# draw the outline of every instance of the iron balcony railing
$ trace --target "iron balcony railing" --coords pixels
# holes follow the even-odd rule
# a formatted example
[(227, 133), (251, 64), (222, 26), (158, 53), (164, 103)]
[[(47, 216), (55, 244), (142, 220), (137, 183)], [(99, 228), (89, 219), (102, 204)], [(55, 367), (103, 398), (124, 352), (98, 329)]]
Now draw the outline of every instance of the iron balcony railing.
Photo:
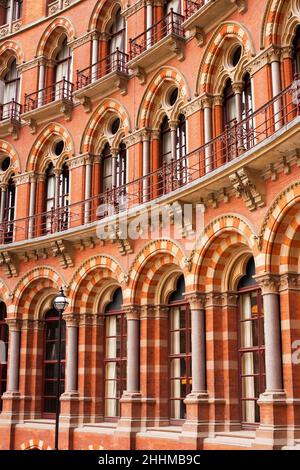
[(39, 90), (33, 93), (29, 94), (25, 94), (24, 101), (24, 113), (32, 111), (42, 106), (50, 103), (56, 101), (61, 100), (66, 101), (72, 103), (73, 97), (72, 99), (74, 84), (64, 78), (62, 80), (52, 85)]
[(211, 0), (186, 0), (185, 9), (185, 19), (187, 19), (191, 16), (206, 4)]
[(143, 52), (151, 47), (165, 37), (171, 34), (174, 34), (181, 37), (184, 37), (184, 29), (182, 25), (184, 21), (184, 16), (176, 13), (171, 9), (170, 13), (163, 18), (134, 39), (130, 39), (130, 60), (136, 57)]
[(0, 224), (1, 244), (16, 242), (57, 233), (76, 227), (81, 227), (89, 223), (106, 218), (108, 216), (121, 213), (146, 202), (154, 201), (159, 197), (170, 193), (198, 180), (204, 176), (234, 160), (264, 141), (300, 115), (300, 85), (298, 79), (294, 83), (269, 102), (240, 122), (234, 121), (227, 127), (223, 133), (190, 153), (168, 163), (164, 163), (159, 169), (119, 187), (115, 187), (95, 197), (62, 208), (25, 218)]
[(116, 51), (108, 55), (108, 56), (94, 64), (84, 69), (77, 72), (77, 76), (76, 89), (78, 90), (96, 81), (113, 72), (120, 72), (126, 74), (128, 74), (127, 64), (129, 56), (125, 53), (121, 51), (117, 47)]
[(10, 102), (3, 104), (0, 105), (0, 121), (3, 121), (8, 119), (12, 121), (19, 122), (20, 122), (20, 117), (22, 110), (21, 104), (18, 103), (14, 100), (10, 101)]

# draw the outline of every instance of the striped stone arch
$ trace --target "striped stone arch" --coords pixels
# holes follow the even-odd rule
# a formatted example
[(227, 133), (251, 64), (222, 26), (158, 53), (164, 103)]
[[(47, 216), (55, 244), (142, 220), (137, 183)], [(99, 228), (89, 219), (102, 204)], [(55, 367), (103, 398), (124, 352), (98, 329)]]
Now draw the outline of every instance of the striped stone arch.
[(168, 67), (162, 67), (159, 71), (152, 79), (145, 92), (136, 119), (136, 128), (150, 127), (156, 105), (161, 103), (160, 99), (161, 91), (166, 83), (166, 81), (175, 83), (179, 90), (179, 96), (186, 102), (190, 97), (190, 93), (187, 82), (181, 73), (174, 68)]
[(75, 39), (75, 28), (68, 18), (59, 17), (59, 18), (54, 19), (52, 23), (50, 23), (44, 32), (38, 44), (36, 55), (38, 57), (42, 56), (50, 59), (58, 44), (59, 39), (62, 34), (65, 33), (69, 42)]
[(54, 288), (56, 292), (61, 287), (66, 287), (67, 285), (60, 273), (50, 266), (44, 266), (35, 268), (26, 273), (19, 281), (12, 293), (13, 299), (12, 305), (8, 306), (8, 313), (21, 315), (30, 315), (34, 309), (35, 305), (41, 300), (41, 294)]
[(205, 52), (201, 63), (197, 80), (196, 91), (199, 94), (208, 93), (212, 93), (215, 78), (218, 73), (217, 61), (221, 56), (225, 54), (224, 42), (228, 39), (235, 39), (243, 46), (246, 57), (250, 60), (255, 54), (254, 45), (249, 33), (244, 26), (236, 22), (223, 22), (217, 29), (210, 40)]
[(3, 140), (0, 140), (0, 154), (9, 156), (11, 160), (11, 170), (16, 173), (16, 174), (21, 172), (21, 164), (19, 156), (16, 150), (10, 143)]
[(263, 18), (261, 34), (260, 41), (260, 45), (261, 49), (269, 46), (273, 44), (276, 45), (281, 45), (281, 39), (279, 30), (284, 18), (285, 10), (291, 6), (291, 0), (268, 0)]
[(207, 226), (200, 238), (192, 259), (191, 272), (191, 281), (187, 289), (192, 291), (197, 290), (206, 290), (207, 292), (221, 288), (222, 276), (229, 259), (237, 249), (247, 250), (252, 253), (256, 260), (259, 260), (259, 250), (256, 242), (257, 238), (254, 230), (248, 222), (236, 215), (232, 214), (218, 217)]
[(125, 272), (119, 263), (117, 259), (106, 255), (97, 255), (85, 261), (78, 269), (75, 273), (70, 283), (70, 301), (69, 310), (79, 313), (84, 313), (88, 312), (93, 313), (94, 301), (97, 289), (99, 288), (104, 280), (111, 279), (115, 280), (120, 286), (124, 283), (126, 276)]
[(130, 298), (126, 300), (132, 304), (150, 304), (154, 302), (155, 295), (158, 284), (164, 274), (172, 267), (179, 268), (186, 277), (188, 275), (186, 267), (186, 256), (181, 247), (173, 241), (169, 239), (162, 239), (151, 242), (145, 247), (141, 251), (132, 263), (129, 273), (129, 286)]
[(74, 143), (72, 138), (68, 131), (60, 124), (54, 122), (49, 124), (41, 131), (39, 135), (36, 139), (31, 149), (26, 165), (26, 171), (36, 171), (42, 165), (43, 161), (43, 157), (45, 154), (45, 146), (52, 140), (60, 136), (65, 143), (65, 148), (64, 152), (68, 153), (71, 158), (75, 153)]
[(88, 446), (82, 449), (83, 450), (93, 451), (97, 451), (101, 450), (100, 451), (104, 450), (104, 447), (100, 445), (89, 444)]
[(84, 132), (81, 143), (81, 153), (85, 153), (88, 152), (93, 153), (97, 144), (98, 135), (98, 131), (101, 126), (106, 124), (106, 117), (108, 113), (114, 114), (120, 118), (122, 124), (121, 125), (126, 136), (131, 130), (130, 119), (128, 113), (122, 105), (116, 100), (108, 99), (104, 99), (100, 104), (93, 114), (89, 121), (87, 126)]
[(8, 63), (12, 56), (14, 56), (18, 65), (22, 64), (25, 60), (24, 53), (20, 45), (14, 41), (5, 41), (0, 47), (0, 76), (1, 76), (6, 72), (8, 65)]
[(104, 33), (104, 25), (107, 21), (109, 12), (115, 5), (117, 2), (121, 6), (122, 10), (127, 6), (127, 2), (124, 0), (100, 0), (102, 1), (97, 1), (94, 8), (90, 19), (89, 24), (88, 30), (91, 31), (97, 30)]
[(260, 234), (261, 248), (264, 258), (261, 267), (261, 272), (283, 273), (289, 271), (299, 271), (299, 265), (300, 229), (300, 181), (296, 181), (278, 195), (271, 205), (264, 220)]
[(0, 301), (4, 302), (6, 305), (7, 307), (11, 300), (11, 292), (9, 288), (5, 282), (1, 278), (0, 280)]
[(21, 444), (20, 449), (24, 451), (29, 450), (52, 450), (51, 446), (47, 445), (43, 440), (33, 439), (29, 439), (31, 440), (26, 441)]

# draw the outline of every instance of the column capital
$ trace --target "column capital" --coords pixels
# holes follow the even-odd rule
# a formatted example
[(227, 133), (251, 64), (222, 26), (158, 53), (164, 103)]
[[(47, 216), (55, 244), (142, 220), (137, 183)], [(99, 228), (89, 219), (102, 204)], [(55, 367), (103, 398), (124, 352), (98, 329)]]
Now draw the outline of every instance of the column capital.
[(235, 94), (242, 94), (243, 89), (244, 85), (243, 82), (236, 82), (232, 84), (233, 92), (234, 90)]
[(1, 192), (5, 192), (7, 190), (8, 184), (6, 183), (0, 183), (0, 188)]
[(160, 305), (155, 305), (155, 318), (158, 319), (162, 318), (163, 319), (167, 319), (169, 314), (170, 308), (168, 305), (164, 305), (162, 304)]
[(206, 301), (206, 297), (204, 293), (196, 292), (188, 292), (184, 294), (186, 301), (189, 303), (191, 310), (201, 310), (205, 309)]
[(79, 314), (78, 318), (79, 326), (92, 326), (96, 325), (103, 326), (104, 322), (104, 315), (100, 314), (84, 313), (83, 314)]
[(236, 292), (226, 292), (222, 294), (222, 306), (225, 307), (237, 307), (238, 297), (238, 293)]
[(24, 330), (42, 330), (44, 326), (44, 321), (41, 319), (35, 319), (25, 318), (27, 319), (22, 319), (21, 329)]
[(300, 275), (297, 273), (287, 273), (280, 275), (279, 284), (279, 292), (281, 292), (293, 290), (299, 291), (300, 289)]
[(223, 294), (220, 292), (210, 292), (206, 294), (206, 307), (221, 307), (223, 302)]
[(213, 97), (210, 95), (206, 94), (201, 97), (201, 103), (203, 108), (212, 108), (213, 104)]
[(79, 318), (80, 318), (78, 314), (74, 313), (68, 313), (62, 315), (62, 319), (66, 322), (66, 326), (69, 327), (78, 327), (79, 325)]
[(275, 46), (273, 46), (268, 52), (268, 57), (271, 63), (274, 62), (280, 62), (282, 51), (281, 47)]
[(282, 48), (282, 59), (293, 59), (294, 52), (294, 48), (290, 46), (286, 46)]
[(128, 321), (133, 320), (140, 320), (140, 306), (138, 305), (124, 305), (122, 308), (125, 314)]
[(142, 305), (140, 308), (140, 318), (141, 320), (145, 320), (151, 318), (155, 318), (156, 310), (155, 306), (153, 305)]
[(179, 121), (177, 120), (170, 120), (169, 122), (169, 126), (171, 131), (176, 131), (178, 127)]
[(265, 273), (267, 274), (258, 275), (254, 276), (254, 277), (262, 291), (262, 295), (277, 294), (279, 293), (279, 288), (280, 280), (278, 275), (274, 275), (270, 273)]
[(151, 139), (154, 140), (160, 140), (160, 130), (158, 129), (154, 129), (156, 130), (152, 130), (151, 135)]
[(219, 106), (223, 106), (223, 95), (221, 94), (217, 95), (216, 94), (213, 98), (213, 105), (214, 107)]
[(9, 328), (9, 330), (10, 332), (15, 331), (19, 332), (21, 330), (22, 322), (19, 318), (8, 318), (10, 317), (6, 318), (6, 322)]

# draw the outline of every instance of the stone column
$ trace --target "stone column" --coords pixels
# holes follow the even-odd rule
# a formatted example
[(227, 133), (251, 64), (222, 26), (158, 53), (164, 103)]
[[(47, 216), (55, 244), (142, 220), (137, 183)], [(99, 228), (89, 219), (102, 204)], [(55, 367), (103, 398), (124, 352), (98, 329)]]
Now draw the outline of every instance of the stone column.
[(9, 15), (8, 19), (9, 31), (12, 32), (13, 21), (14, 5), (14, 0), (11, 0), (10, 4)]
[(256, 433), (256, 438), (253, 447), (257, 448), (274, 450), (284, 445), (286, 434), (285, 426), (287, 426), (286, 417), (287, 408), (286, 398), (286, 394), (283, 388), (282, 361), (281, 342), (281, 326), (279, 296), (279, 277), (268, 273), (255, 277), (262, 290), (263, 300), (265, 340), (265, 359), (266, 381), (266, 390), (260, 397), (258, 401), (260, 408), (260, 425)]
[(44, 103), (44, 91), (43, 91), (45, 87), (45, 74), (46, 66), (45, 59), (41, 58), (39, 62), (39, 69), (38, 86), (39, 94), (38, 98), (39, 106), (42, 106)]
[(97, 68), (98, 70), (99, 52), (99, 40), (98, 33), (95, 31), (92, 36), (92, 62), (91, 81), (92, 83), (96, 81), (98, 77)]
[(60, 169), (56, 169), (54, 170), (55, 176), (55, 195), (54, 208), (55, 210), (59, 208), (60, 204), (60, 179), (61, 171)]
[(86, 162), (85, 183), (85, 199), (87, 202), (86, 201), (85, 206), (84, 223), (86, 224), (90, 222), (91, 218), (90, 214), (91, 210), (91, 204), (90, 197), (91, 199), (92, 179), (92, 170), (93, 160), (91, 156), (86, 157)]
[[(209, 143), (212, 139), (212, 101), (210, 97), (205, 97), (202, 102), (204, 111), (204, 140), (205, 144)], [(211, 172), (212, 168), (212, 146), (208, 144), (205, 148), (205, 165), (204, 163), (205, 173)]]
[(74, 314), (68, 314), (63, 316), (64, 321), (65, 319), (67, 330), (67, 339), (66, 360), (67, 364), (66, 375), (66, 393), (78, 393), (77, 378), (78, 352), (78, 316)]
[(183, 438), (185, 442), (189, 442), (193, 449), (201, 447), (203, 438), (207, 435), (208, 425), (208, 394), (206, 388), (206, 342), (205, 319), (205, 295), (196, 292), (186, 294), (185, 297), (190, 304), (191, 318), (191, 341), (192, 363), (192, 392), (185, 398), (185, 403), (187, 407), (187, 418), (183, 427)]
[(29, 214), (30, 220), (29, 218), (28, 237), (29, 239), (33, 238), (34, 234), (35, 224), (35, 214), (36, 200), (36, 196), (37, 178), (35, 174), (31, 174), (30, 177), (30, 193), (29, 210)]
[(142, 135), (143, 155), (143, 202), (147, 202), (149, 199), (149, 181), (146, 177), (150, 172), (150, 134), (148, 130), (145, 130)]
[[(278, 48), (274, 48), (271, 52), (269, 56), (271, 64), (272, 86), (272, 92), (274, 97), (280, 94), (282, 90), (281, 83), (281, 66), (280, 62), (281, 54), (281, 50)], [(274, 122), (276, 131), (281, 128), (282, 124), (282, 112), (281, 114), (282, 101), (279, 97), (274, 103)]]
[(150, 28), (152, 27), (153, 23), (153, 9), (152, 0), (147, 0), (146, 13), (146, 25), (147, 33), (146, 37), (147, 43), (147, 49), (151, 47), (152, 43), (152, 31)]
[(9, 358), (8, 360), (7, 391), (10, 394), (14, 394), (19, 392), (19, 374), (20, 352), (20, 323), (17, 319), (13, 318), (13, 319), (8, 318), (6, 321), (9, 327)]
[(233, 84), (233, 89), (235, 94), (235, 98), (236, 116), (237, 122), (240, 122), (242, 119), (242, 97), (243, 87), (243, 83), (238, 82)]
[(126, 309), (127, 327), (127, 389), (126, 391), (131, 394), (139, 392), (139, 364), (140, 350), (139, 345), (140, 341), (139, 328), (140, 318), (139, 311), (137, 307), (134, 306)]
[(178, 121), (170, 121), (169, 123), (171, 135), (171, 157), (174, 162), (176, 161), (177, 157), (176, 146), (177, 148), (177, 135)]
[(120, 149), (112, 148), (111, 149), (112, 167), (112, 188), (116, 187), (118, 182), (117, 181), (117, 157), (119, 150)]
[(1, 190), (1, 196), (0, 213), (0, 223), (3, 223), (4, 219), (5, 206), (6, 198), (7, 184), (1, 184), (0, 188)]

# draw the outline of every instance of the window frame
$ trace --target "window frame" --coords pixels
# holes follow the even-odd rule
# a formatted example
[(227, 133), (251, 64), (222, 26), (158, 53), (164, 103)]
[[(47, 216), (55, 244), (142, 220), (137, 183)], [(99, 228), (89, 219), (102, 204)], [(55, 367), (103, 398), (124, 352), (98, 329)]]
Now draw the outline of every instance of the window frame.
[[(6, 321), (7, 317), (7, 311), (6, 304), (1, 301), (0, 304), (1, 311), (0, 309), (0, 341), (3, 341), (6, 347), (7, 358), (6, 364), (2, 364), (0, 361), (0, 414), (3, 408), (2, 390), (4, 394), (7, 390), (7, 376), (8, 358), (9, 336), (9, 329), (8, 325)], [(2, 312), (2, 305), (4, 306)]]

